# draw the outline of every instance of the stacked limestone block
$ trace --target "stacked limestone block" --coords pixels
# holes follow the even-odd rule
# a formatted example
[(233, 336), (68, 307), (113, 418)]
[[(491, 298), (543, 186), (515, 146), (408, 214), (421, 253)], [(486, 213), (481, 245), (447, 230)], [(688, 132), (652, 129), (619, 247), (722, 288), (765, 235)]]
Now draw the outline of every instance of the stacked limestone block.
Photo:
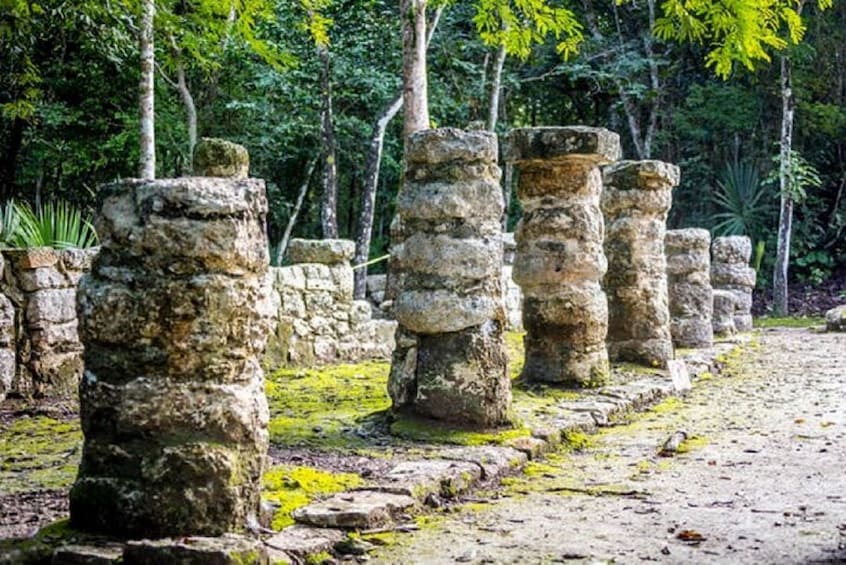
[(733, 335), (738, 331), (735, 325), (735, 320), (736, 302), (734, 296), (731, 291), (719, 289), (713, 289), (713, 309), (712, 326), (715, 337), (727, 337)]
[(354, 300), (354, 274), (350, 262), (354, 254), (354, 242), (345, 240), (316, 240), (294, 239), (289, 243), (288, 256), (293, 265), (272, 269), (275, 293), (278, 297), (278, 325), (269, 340), (265, 366), (274, 368), (283, 365), (305, 366), (343, 361), (352, 362), (367, 359), (390, 359), (394, 342), (395, 322), (386, 320), (373, 320), (371, 306), (367, 301)]
[(272, 309), (265, 224), (267, 205), (264, 182), (256, 179), (195, 178), (152, 181), (129, 180), (105, 187), (98, 229), (103, 245), (90, 274), (81, 279), (79, 294), (80, 334), (85, 345), (85, 370), (80, 387), (81, 420), (85, 440), (79, 473), (70, 495), (71, 522), (76, 528), (126, 536), (216, 535), (241, 529), (258, 514), (261, 476), (268, 446), (268, 412), (260, 360), (271, 325)]
[[(13, 302), (6, 296), (0, 293), (0, 401), (11, 391), (16, 373), (16, 347), (15, 312)], [(5, 260), (0, 254), (0, 279), (4, 278)]]
[[(99, 249), (76, 249), (58, 250), (50, 248), (8, 249), (3, 252), (6, 260), (2, 285), (3, 291), (17, 311), (14, 346), (17, 351), (17, 366), (12, 386), (15, 393), (23, 395), (62, 397), (75, 394), (82, 371), (82, 346), (77, 331), (76, 290), (81, 276), (90, 269), (92, 260)], [(16, 315), (5, 308), (0, 307), (6, 318)]]
[(827, 310), (825, 317), (826, 323), (826, 331), (831, 332), (846, 332), (846, 304)]
[(609, 312), (607, 344), (610, 361), (630, 361), (648, 366), (665, 367), (673, 355), (668, 298), (665, 247), (666, 220), (672, 201), (672, 189), (679, 183), (679, 169), (675, 165), (653, 160), (640, 161), (624, 161), (606, 167), (603, 172), (604, 186), (601, 203), (606, 226), (604, 249), (608, 262), (608, 270), (604, 280)]
[(672, 341), (675, 346), (681, 348), (707, 348), (713, 346), (713, 292), (710, 280), (710, 233), (705, 229), (689, 228), (691, 229), (667, 230), (665, 238), (665, 248), (667, 259), (667, 274)]
[(523, 208), (523, 217), (516, 231), (517, 247), (513, 277), (523, 290), (523, 324), (526, 330), (524, 377), (530, 380), (554, 382), (580, 386), (594, 386), (605, 381), (610, 370), (605, 344), (608, 314), (606, 297), (600, 284), (608, 266), (603, 249), (604, 225), (600, 204), (602, 188), (601, 165), (617, 160), (620, 154), (619, 135), (604, 129), (581, 127), (517, 129), (508, 134), (504, 152), (506, 160), (515, 163), (519, 170), (518, 196)]
[(394, 312), (399, 325), (389, 384), (389, 391), (395, 408), (409, 407), (421, 415), (443, 420), (489, 425), (504, 424), (511, 397), (504, 343), (505, 313), (502, 301), (501, 274), (503, 255), (501, 223), (503, 200), (499, 182), (500, 170), (497, 164), (497, 140), (494, 134), (478, 131), (464, 131), (447, 128), (420, 132), (409, 137), (407, 144), (405, 183), (398, 198), (397, 211), (402, 216), (404, 233), (402, 241), (394, 245), (396, 265), (405, 277), (394, 304)]
[(749, 266), (752, 250), (751, 239), (746, 236), (715, 237), (712, 246), (711, 281), (714, 288), (727, 291), (732, 295), (734, 302), (733, 322), (737, 331), (749, 331), (753, 328), (751, 311), (752, 305), (752, 294), (756, 281), (756, 274), (754, 269)]
[(503, 233), (504, 257), (502, 272), (502, 277), (503, 297), (506, 310), (507, 322), (508, 329), (512, 331), (522, 331), (523, 327), (522, 320), (522, 308), (523, 296), (521, 288), (513, 279), (513, 265), (516, 253), (516, 241), (513, 233)]

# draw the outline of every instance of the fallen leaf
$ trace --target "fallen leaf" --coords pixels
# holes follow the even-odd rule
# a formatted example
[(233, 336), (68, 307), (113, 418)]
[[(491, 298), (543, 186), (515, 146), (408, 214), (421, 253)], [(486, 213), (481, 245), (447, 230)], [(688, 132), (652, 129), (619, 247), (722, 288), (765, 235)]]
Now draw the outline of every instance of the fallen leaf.
[(700, 533), (694, 530), (682, 530), (676, 534), (676, 538), (687, 543), (701, 543), (707, 539)]

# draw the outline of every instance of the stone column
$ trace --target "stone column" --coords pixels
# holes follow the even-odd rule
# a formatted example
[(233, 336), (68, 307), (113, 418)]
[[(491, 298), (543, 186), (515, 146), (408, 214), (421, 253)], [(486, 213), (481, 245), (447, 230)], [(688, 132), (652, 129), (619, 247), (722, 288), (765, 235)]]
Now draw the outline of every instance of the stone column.
[(713, 294), (710, 279), (710, 233), (704, 229), (692, 228), (666, 231), (665, 248), (667, 259), (667, 271), (672, 340), (675, 346), (681, 348), (707, 348), (713, 346)]
[(261, 477), (268, 445), (268, 410), (260, 361), (273, 316), (268, 269), (268, 248), (265, 229), (267, 204), (263, 180), (194, 177), (154, 181), (128, 180), (105, 187), (98, 228), (103, 246), (90, 274), (82, 278), (78, 299), (85, 368), (80, 388), (81, 419), (85, 440), (79, 474), (70, 494), (71, 524), (80, 529), (126, 536), (162, 537), (184, 535), (217, 535), (242, 529), (258, 513)]
[(507, 325), (508, 331), (523, 331), (522, 316), (522, 309), (523, 297), (521, 288), (513, 281), (513, 265), (516, 252), (516, 241), (513, 233), (503, 233), (504, 255), (504, 262), (502, 270), (502, 277), (503, 297), (506, 310)]
[(712, 325), (715, 336), (720, 337), (727, 337), (735, 334), (737, 330), (734, 321), (735, 305), (735, 301), (734, 297), (730, 291), (719, 289), (713, 289), (713, 310)]
[(513, 276), (524, 292), (523, 323), (526, 330), (524, 377), (530, 380), (564, 383), (581, 386), (597, 386), (607, 379), (609, 367), (605, 343), (608, 313), (606, 297), (600, 286), (607, 266), (603, 248), (604, 226), (600, 205), (602, 186), (600, 165), (617, 160), (620, 154), (619, 135), (604, 129), (583, 127), (519, 128), (509, 133), (504, 148), (505, 159), (516, 164), (519, 171), (518, 194), (523, 210), (523, 217), (516, 231), (517, 248)]
[[(15, 311), (12, 301), (5, 294), (0, 294), (0, 402), (12, 390), (12, 386), (16, 373), (16, 344)], [(4, 278), (5, 260), (0, 253), (0, 281)]]
[(624, 161), (606, 167), (603, 172), (604, 187), (601, 201), (606, 227), (604, 247), (609, 269), (604, 279), (604, 287), (607, 294), (609, 315), (607, 344), (610, 361), (626, 361), (657, 367), (665, 367), (673, 355), (668, 298), (665, 249), (664, 244), (667, 215), (672, 203), (672, 189), (679, 183), (679, 170), (677, 166), (659, 161), (647, 160), (643, 161)]
[(511, 397), (504, 341), (505, 316), (501, 290), (501, 272), (503, 256), (501, 221), (503, 206), (497, 161), (497, 137), (491, 133), (447, 128), (420, 132), (409, 137), (407, 144), (405, 182), (397, 201), (397, 213), (403, 218), (403, 239), (393, 246), (396, 265), (405, 277), (394, 304), (394, 312), (399, 325), (389, 384), (389, 391), (395, 408), (411, 407), (417, 414), (438, 419), (486, 425), (504, 424)]
[(729, 291), (734, 299), (734, 325), (738, 331), (749, 331), (753, 328), (751, 311), (752, 305), (752, 294), (756, 281), (756, 271), (749, 266), (752, 250), (751, 239), (746, 236), (729, 236), (715, 238), (712, 245), (711, 281), (714, 288)]

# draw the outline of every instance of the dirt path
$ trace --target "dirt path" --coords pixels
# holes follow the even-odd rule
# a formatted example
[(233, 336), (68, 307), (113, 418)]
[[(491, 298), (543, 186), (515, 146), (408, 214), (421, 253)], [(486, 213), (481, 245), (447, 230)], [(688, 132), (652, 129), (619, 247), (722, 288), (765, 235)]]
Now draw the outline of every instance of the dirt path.
[[(684, 401), (667, 402), (656, 411), (636, 417), (630, 424), (607, 430), (585, 449), (544, 465), (532, 465), (529, 477), (518, 479), (507, 487), (506, 496), (485, 504), (472, 504), (381, 551), (377, 563), (523, 563), (594, 562), (637, 563), (647, 561), (674, 563), (846, 563), (846, 335), (815, 334), (805, 330), (778, 330), (761, 333), (759, 351), (745, 356), (743, 368), (732, 378), (715, 378), (700, 383)], [(690, 451), (666, 458), (656, 455), (665, 440), (680, 429), (691, 438), (682, 446)]]

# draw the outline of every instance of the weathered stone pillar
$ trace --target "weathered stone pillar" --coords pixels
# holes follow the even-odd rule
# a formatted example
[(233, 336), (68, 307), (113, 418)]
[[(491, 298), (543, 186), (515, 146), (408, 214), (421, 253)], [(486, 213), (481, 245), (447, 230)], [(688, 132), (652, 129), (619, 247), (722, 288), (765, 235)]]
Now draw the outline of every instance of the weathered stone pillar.
[[(14, 305), (6, 295), (0, 293), (0, 402), (11, 391), (16, 372), (16, 338)], [(5, 260), (0, 253), (0, 280), (4, 278)]]
[(605, 340), (607, 331), (607, 301), (600, 284), (608, 266), (603, 249), (604, 226), (600, 203), (602, 180), (599, 166), (617, 160), (620, 154), (619, 135), (604, 129), (583, 127), (518, 128), (508, 134), (504, 150), (506, 160), (515, 163), (519, 170), (518, 196), (523, 208), (523, 217), (516, 231), (517, 248), (513, 276), (524, 292), (523, 323), (526, 330), (524, 377), (531, 380), (556, 382), (582, 386), (594, 386), (606, 381), (609, 369)]
[(502, 270), (502, 281), (504, 305), (506, 309), (507, 327), (509, 331), (522, 331), (523, 327), (522, 320), (522, 311), (523, 295), (520, 286), (515, 283), (513, 279), (513, 265), (516, 252), (516, 241), (513, 233), (503, 233), (504, 255), (504, 262)]
[(735, 334), (737, 330), (734, 322), (735, 304), (735, 298), (729, 290), (713, 289), (713, 312), (712, 325), (715, 336), (720, 337), (726, 337)]
[(673, 355), (668, 298), (664, 242), (667, 215), (672, 203), (672, 189), (679, 183), (679, 170), (677, 166), (659, 161), (646, 160), (642, 161), (625, 161), (607, 166), (603, 172), (604, 187), (601, 201), (606, 227), (604, 247), (609, 268), (604, 279), (604, 287), (607, 294), (609, 315), (607, 344), (610, 361), (627, 361), (664, 368)]
[(667, 259), (667, 271), (672, 340), (675, 346), (681, 348), (707, 348), (713, 346), (713, 294), (710, 279), (710, 233), (706, 229), (689, 228), (691, 229), (667, 230), (665, 238), (665, 248)]
[(420, 132), (408, 138), (405, 183), (398, 198), (397, 211), (403, 222), (403, 240), (394, 246), (394, 261), (405, 278), (394, 304), (394, 311), (399, 325), (389, 384), (389, 391), (395, 408), (410, 407), (419, 414), (437, 419), (488, 425), (504, 424), (511, 397), (503, 335), (505, 320), (501, 289), (501, 274), (503, 255), (500, 221), (503, 209), (497, 161), (497, 137), (491, 133), (447, 128)]
[(85, 368), (80, 388), (81, 418), (85, 441), (79, 474), (70, 494), (71, 523), (76, 527), (91, 531), (130, 536), (216, 535), (242, 529), (258, 511), (261, 475), (268, 445), (268, 411), (259, 361), (273, 317), (265, 226), (267, 204), (263, 180), (196, 177), (154, 181), (128, 180), (105, 187), (98, 229), (103, 245), (92, 271), (81, 282), (78, 299)]
[(729, 236), (714, 238), (712, 246), (711, 281), (714, 288), (729, 291), (734, 298), (734, 325), (738, 331), (749, 331), (753, 328), (751, 311), (752, 305), (752, 294), (756, 281), (756, 271), (749, 266), (752, 250), (751, 239), (746, 236)]

